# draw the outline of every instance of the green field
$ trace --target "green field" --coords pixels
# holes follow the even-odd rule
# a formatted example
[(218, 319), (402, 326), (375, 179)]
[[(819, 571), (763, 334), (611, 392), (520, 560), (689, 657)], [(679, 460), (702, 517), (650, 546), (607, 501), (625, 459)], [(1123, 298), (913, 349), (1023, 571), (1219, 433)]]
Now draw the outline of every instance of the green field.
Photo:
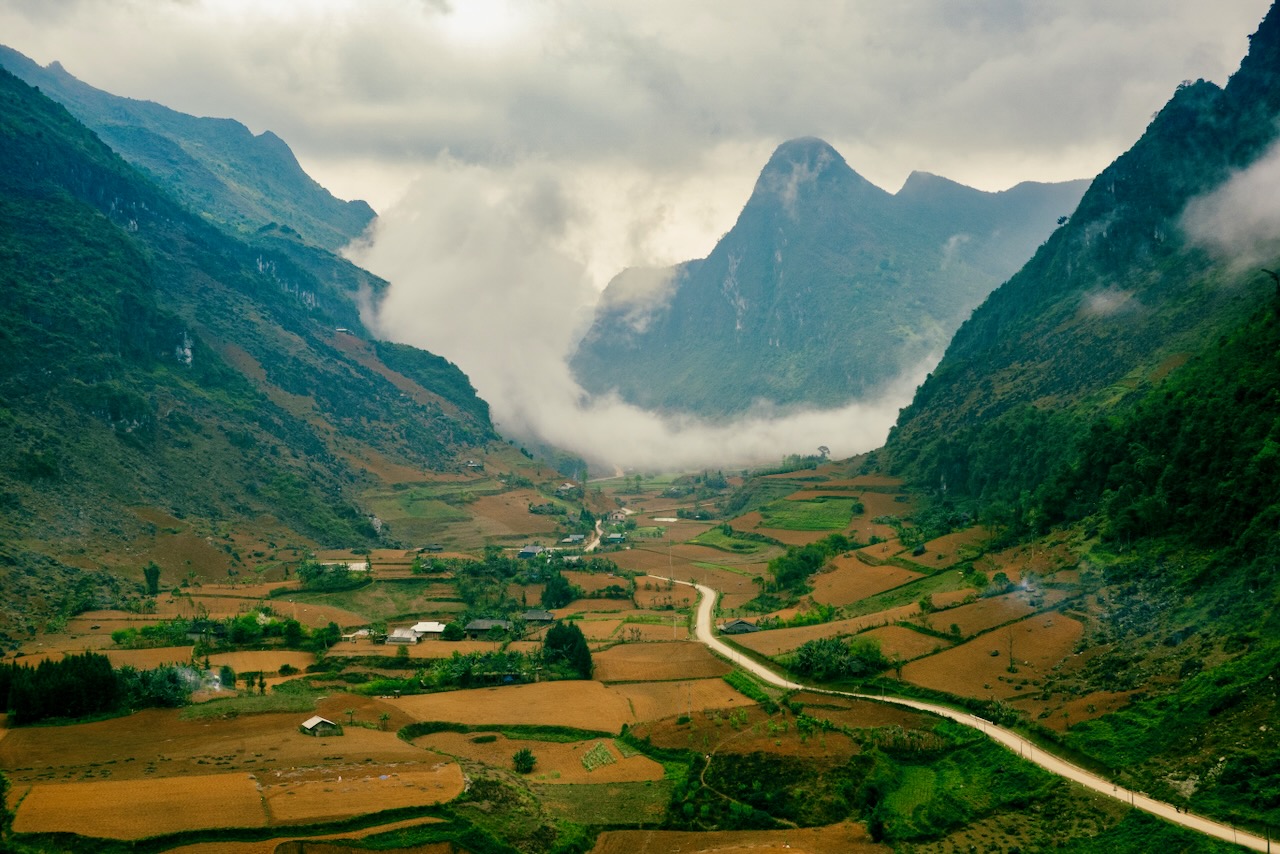
[(857, 503), (855, 499), (835, 498), (817, 498), (810, 500), (782, 500), (773, 502), (761, 508), (762, 527), (801, 531), (832, 531), (843, 530), (850, 523)]
[(722, 528), (714, 527), (693, 538), (688, 542), (736, 554), (757, 554), (768, 548), (769, 544), (755, 540), (745, 539), (725, 534)]

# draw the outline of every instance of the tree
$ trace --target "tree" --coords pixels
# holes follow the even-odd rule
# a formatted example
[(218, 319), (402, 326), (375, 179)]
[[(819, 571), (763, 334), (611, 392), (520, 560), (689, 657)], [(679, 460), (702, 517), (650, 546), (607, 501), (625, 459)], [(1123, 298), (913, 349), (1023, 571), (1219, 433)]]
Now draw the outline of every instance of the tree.
[(513, 755), (513, 767), (518, 773), (525, 774), (531, 773), (534, 769), (537, 761), (536, 757), (529, 748), (522, 748)]
[(219, 682), (222, 687), (229, 690), (234, 690), (237, 679), (235, 671), (228, 665), (222, 665), (219, 671)]
[(548, 630), (543, 646), (544, 661), (552, 665), (564, 665), (584, 679), (589, 679), (592, 673), (593, 665), (590, 651), (581, 629), (574, 623), (557, 622)]
[(379, 725), (381, 730), (385, 731), (386, 729), (387, 723), (391, 717), (389, 712), (383, 711), (379, 716)]
[(161, 569), (153, 560), (143, 568), (143, 572), (148, 595), (154, 596), (159, 593), (159, 581)]
[(445, 627), (442, 633), (442, 639), (448, 641), (462, 641), (465, 637), (465, 632), (462, 626), (456, 622), (449, 622)]
[(356, 710), (351, 708), (347, 708), (344, 712), (348, 717), (349, 724), (353, 724)]
[(567, 605), (580, 595), (581, 591), (576, 589), (565, 577), (558, 572), (554, 572), (547, 580), (542, 591), (540, 601), (544, 608), (551, 609), (561, 608)]

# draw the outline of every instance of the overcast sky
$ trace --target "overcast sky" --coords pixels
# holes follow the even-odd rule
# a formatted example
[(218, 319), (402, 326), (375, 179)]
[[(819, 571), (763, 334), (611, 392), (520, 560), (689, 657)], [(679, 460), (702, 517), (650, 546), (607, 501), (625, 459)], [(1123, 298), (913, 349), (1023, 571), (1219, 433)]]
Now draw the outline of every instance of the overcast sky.
[[(587, 321), (593, 295), (623, 266), (672, 262), (705, 255), (732, 224), (772, 148), (786, 139), (814, 134), (832, 143), (855, 170), (892, 192), (916, 169), (994, 191), (1024, 180), (1054, 181), (1093, 176), (1131, 145), (1181, 80), (1203, 77), (1223, 84), (1237, 66), (1270, 0), (917, 0), (783, 3), (760, 0), (197, 0), (0, 0), (0, 40), (44, 64), (56, 59), (81, 80), (116, 94), (152, 100), (192, 114), (234, 117), (256, 132), (271, 129), (287, 141), (308, 171), (341, 198), (366, 198), (383, 215), (370, 243), (354, 256), (393, 282), (392, 298), (378, 325), (385, 334), (433, 349), (462, 364), (494, 407), (496, 418), (547, 434), (565, 414), (531, 416), (537, 400), (516, 401), (532, 387), (543, 398), (547, 374), (568, 407), (574, 388), (557, 364)], [(915, 366), (894, 401), (879, 401), (880, 418), (854, 442), (820, 441), (846, 453), (878, 443), (921, 366)], [(494, 342), (517, 341), (536, 329), (536, 354), (492, 360)], [(457, 314), (470, 323), (489, 325), (481, 350)]]

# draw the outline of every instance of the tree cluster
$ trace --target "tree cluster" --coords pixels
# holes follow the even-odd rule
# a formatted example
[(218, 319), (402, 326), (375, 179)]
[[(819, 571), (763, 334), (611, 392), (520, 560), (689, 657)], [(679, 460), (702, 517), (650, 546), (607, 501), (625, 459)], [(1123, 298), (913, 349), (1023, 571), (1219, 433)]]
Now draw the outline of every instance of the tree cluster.
[(107, 657), (97, 653), (87, 652), (67, 656), (60, 660), (45, 660), (35, 667), (15, 662), (0, 666), (0, 707), (7, 710), (11, 725), (24, 725), (51, 719), (78, 719), (116, 712), (124, 709), (154, 706), (173, 707), (185, 704), (192, 690), (192, 676), (183, 668), (168, 666), (142, 671), (131, 668), (114, 669)]

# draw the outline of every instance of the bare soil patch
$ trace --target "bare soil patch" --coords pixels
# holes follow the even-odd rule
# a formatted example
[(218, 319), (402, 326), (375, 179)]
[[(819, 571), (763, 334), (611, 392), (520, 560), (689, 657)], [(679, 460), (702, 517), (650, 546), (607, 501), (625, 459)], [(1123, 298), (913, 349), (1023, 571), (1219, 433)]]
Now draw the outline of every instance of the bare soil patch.
[(528, 512), (528, 505), (545, 503), (546, 499), (534, 490), (518, 490), (506, 493), (483, 496), (466, 506), (467, 511), (476, 517), (490, 522), (497, 533), (507, 535), (530, 534), (547, 534), (555, 531), (557, 527), (555, 517), (544, 515), (535, 515)]
[(732, 667), (709, 652), (704, 644), (693, 642), (669, 643), (631, 643), (619, 644), (594, 656), (595, 678), (603, 682), (636, 681), (647, 680), (654, 681), (721, 677), (731, 671)]
[(931, 730), (936, 724), (936, 718), (894, 704), (808, 692), (798, 692), (793, 699), (803, 705), (805, 714), (818, 719), (826, 719), (838, 726), (852, 728), (868, 728), (898, 726), (907, 729), (918, 729)]
[(632, 722), (656, 720), (683, 712), (711, 709), (730, 709), (754, 706), (755, 702), (736, 691), (720, 678), (653, 683), (631, 683), (614, 685), (610, 688), (627, 703), (633, 714)]
[[(596, 739), (567, 743), (512, 739), (497, 734), (496, 740), (476, 743), (476, 734), (446, 733), (433, 734), (414, 740), (416, 745), (452, 756), (480, 762), (494, 767), (507, 769), (511, 767), (513, 753), (526, 747), (536, 755), (537, 763), (532, 774), (528, 775), (529, 781), (558, 784), (594, 784), (661, 780), (664, 775), (663, 765), (642, 755), (623, 756), (611, 739)], [(607, 751), (613, 762), (596, 765), (591, 771), (584, 765), (583, 757), (594, 749)]]
[(912, 562), (934, 569), (950, 567), (973, 556), (990, 538), (989, 532), (984, 528), (974, 527), (937, 538), (926, 543), (924, 555), (907, 557)]
[(871, 566), (853, 556), (839, 556), (832, 561), (833, 570), (815, 575), (813, 597), (816, 601), (838, 606), (850, 604), (920, 578), (922, 574), (893, 565)]
[(865, 562), (871, 565), (880, 565), (887, 561), (894, 556), (904, 552), (905, 548), (894, 538), (883, 542), (870, 545), (856, 551), (856, 555)]
[(951, 647), (953, 643), (897, 625), (892, 625), (870, 630), (861, 634), (858, 638), (869, 638), (878, 642), (883, 654), (891, 660), (907, 661), (944, 650)]
[(864, 825), (847, 822), (825, 827), (762, 831), (727, 831), (705, 832), (663, 831), (607, 831), (601, 834), (590, 854), (670, 854), (675, 851), (684, 854), (768, 854), (772, 852), (798, 854), (869, 854), (892, 851), (889, 847), (872, 842)]
[[(1083, 625), (1076, 620), (1058, 613), (1051, 612), (1034, 616), (974, 639), (964, 644), (907, 664), (902, 670), (903, 679), (916, 684), (965, 696), (1004, 699), (1021, 696), (1034, 690), (1033, 683), (1044, 679), (1053, 667), (1069, 657), (1083, 633)], [(1011, 645), (1016, 673), (1008, 672)]]
[(556, 725), (616, 733), (624, 723), (631, 723), (634, 718), (625, 698), (615, 690), (593, 681), (566, 681), (468, 690), (403, 697), (395, 702), (399, 709), (417, 720), (446, 721), (468, 724), (515, 724)]
[(742, 710), (694, 712), (684, 724), (680, 722), (684, 714), (638, 725), (634, 731), (641, 739), (646, 737), (658, 747), (695, 750), (708, 755), (764, 753), (822, 760), (844, 761), (860, 752), (860, 746), (849, 737), (839, 732), (823, 732), (801, 733), (791, 718), (771, 717), (756, 705)]
[(827, 637), (848, 636), (870, 628), (888, 625), (909, 617), (918, 612), (918, 606), (911, 604), (859, 617), (822, 624), (782, 629), (773, 629), (735, 637), (734, 642), (743, 647), (772, 657), (795, 649), (807, 641)]
[(583, 633), (585, 638), (589, 641), (601, 642), (612, 639), (625, 622), (619, 618), (612, 619), (585, 619), (576, 621), (576, 624)]
[(966, 605), (961, 605), (931, 614), (923, 618), (924, 624), (937, 631), (947, 631), (952, 624), (958, 625), (963, 635), (970, 636), (1002, 624), (1026, 617), (1037, 610), (1029, 603), (1027, 594), (1014, 592), (995, 597), (981, 599)]
[(569, 570), (561, 573), (570, 583), (578, 586), (586, 593), (591, 593), (599, 591), (611, 586), (621, 586), (625, 588), (627, 584), (627, 579), (609, 575), (608, 573), (597, 573)]
[(311, 653), (286, 650), (272, 650), (270, 651), (244, 651), (220, 653), (209, 656), (210, 665), (216, 668), (229, 666), (238, 673), (250, 672), (275, 673), (286, 663), (302, 672), (309, 665), (315, 662), (315, 655)]
[(343, 818), (392, 808), (444, 802), (453, 799), (463, 791), (464, 780), (461, 768), (451, 761), (365, 768), (353, 766), (346, 769), (329, 767), (302, 772), (281, 771), (261, 778), (263, 799), (272, 824), (308, 823)]
[(34, 785), (18, 807), (12, 828), (18, 833), (61, 832), (117, 839), (133, 839), (191, 829), (227, 827), (260, 827), (268, 823), (256, 783), (251, 775), (241, 772), (149, 780), (101, 781)]

